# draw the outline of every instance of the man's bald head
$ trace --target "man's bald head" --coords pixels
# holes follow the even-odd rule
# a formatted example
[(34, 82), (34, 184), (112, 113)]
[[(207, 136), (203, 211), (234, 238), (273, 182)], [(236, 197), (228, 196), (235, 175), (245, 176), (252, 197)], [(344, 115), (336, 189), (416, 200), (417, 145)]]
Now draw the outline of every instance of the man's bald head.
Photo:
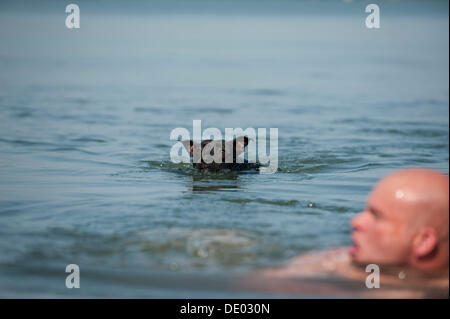
[(411, 226), (411, 230), (415, 230), (419, 227), (428, 226), (434, 227), (439, 231), (440, 235), (448, 236), (449, 206), (449, 178), (445, 175), (439, 172), (428, 169), (408, 169), (393, 173), (382, 179), (374, 189), (373, 193), (379, 192), (392, 204), (391, 209), (393, 214), (403, 215), (397, 217), (401, 218)]
[(374, 188), (367, 201), (367, 208), (351, 222), (355, 230), (352, 236), (355, 244), (351, 251), (354, 260), (361, 262), (374, 262), (396, 264), (408, 264), (418, 268), (428, 269), (439, 265), (448, 267), (449, 178), (440, 172), (428, 169), (408, 169), (393, 173), (382, 179)]

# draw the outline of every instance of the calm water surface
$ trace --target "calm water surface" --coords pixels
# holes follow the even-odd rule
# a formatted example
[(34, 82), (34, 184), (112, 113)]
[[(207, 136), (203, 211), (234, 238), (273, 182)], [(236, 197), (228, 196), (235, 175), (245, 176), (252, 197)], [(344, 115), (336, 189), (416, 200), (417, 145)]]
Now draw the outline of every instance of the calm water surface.
[[(149, 6), (137, 1), (137, 8), (81, 2), (81, 30), (66, 30), (64, 7), (54, 1), (45, 1), (42, 6), (27, 7), (5, 2), (0, 7), (0, 297), (198, 297), (257, 296), (227, 289), (227, 278), (282, 263), (301, 252), (350, 244), (349, 220), (363, 208), (366, 195), (378, 178), (399, 168), (421, 166), (438, 169), (448, 174), (449, 162), (448, 2), (387, 3), (380, 30), (370, 30), (364, 27), (364, 4), (357, 2), (318, 6), (313, 1), (302, 5), (289, 1), (275, 8), (247, 1), (244, 6), (194, 3), (192, 7)], [(186, 164), (172, 164), (168, 153), (174, 142), (169, 140), (170, 131), (178, 126), (192, 130), (192, 120), (201, 119), (203, 127), (277, 128), (279, 132), (279, 171), (274, 175), (248, 173), (199, 176)], [(65, 289), (65, 267), (72, 262), (81, 268), (81, 289)]]

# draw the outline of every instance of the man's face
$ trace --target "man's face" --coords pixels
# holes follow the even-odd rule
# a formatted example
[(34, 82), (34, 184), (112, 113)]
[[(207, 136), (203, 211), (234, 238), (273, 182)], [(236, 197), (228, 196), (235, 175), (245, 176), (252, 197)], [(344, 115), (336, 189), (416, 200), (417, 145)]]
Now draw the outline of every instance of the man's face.
[(372, 263), (381, 264), (395, 264), (400, 265), (407, 262), (409, 256), (412, 236), (408, 229), (408, 222), (405, 218), (405, 207), (402, 207), (401, 200), (402, 191), (391, 188), (381, 182), (369, 196), (366, 208), (350, 222), (354, 230), (352, 234), (352, 238), (354, 245), (350, 247), (349, 253), (354, 261), (361, 264), (368, 264)]

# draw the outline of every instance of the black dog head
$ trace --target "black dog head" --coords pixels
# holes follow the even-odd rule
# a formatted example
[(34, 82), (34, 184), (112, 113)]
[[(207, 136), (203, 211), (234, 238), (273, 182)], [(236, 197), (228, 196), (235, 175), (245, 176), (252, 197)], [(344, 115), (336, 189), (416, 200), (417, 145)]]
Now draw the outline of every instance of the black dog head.
[[(209, 149), (210, 156), (214, 156), (214, 150), (219, 151), (222, 153), (221, 157), (222, 163), (226, 163), (226, 152), (229, 151), (233, 152), (229, 156), (229, 158), (232, 158), (233, 163), (236, 163), (236, 158), (245, 151), (245, 147), (249, 144), (249, 138), (246, 136), (241, 136), (236, 138), (231, 141), (219, 140), (205, 140), (200, 143), (195, 143), (191, 140), (186, 140), (182, 142), (191, 157), (195, 156), (194, 155), (194, 148), (199, 146), (202, 155), (205, 148), (207, 153)], [(201, 163), (204, 163), (203, 158), (202, 159)]]

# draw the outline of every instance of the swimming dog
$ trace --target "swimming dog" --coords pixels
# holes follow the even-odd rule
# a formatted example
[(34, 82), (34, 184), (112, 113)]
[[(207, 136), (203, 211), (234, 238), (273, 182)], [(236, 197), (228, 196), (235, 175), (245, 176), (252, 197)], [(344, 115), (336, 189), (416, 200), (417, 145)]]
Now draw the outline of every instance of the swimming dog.
[[(245, 136), (235, 138), (231, 141), (219, 140), (205, 140), (200, 143), (195, 143), (191, 140), (181, 141), (191, 157), (194, 157), (194, 149), (198, 147), (199, 149), (199, 155), (201, 155), (201, 161), (197, 163), (194, 161), (193, 166), (201, 172), (201, 173), (216, 172), (224, 170), (231, 170), (238, 171), (240, 170), (259, 169), (259, 164), (255, 163), (250, 163), (246, 161), (242, 163), (237, 163), (237, 157), (245, 151), (245, 147), (249, 144), (249, 138)], [(215, 158), (209, 163), (204, 160), (204, 154), (208, 155), (208, 150), (211, 158)], [(217, 153), (215, 157), (215, 149)]]

